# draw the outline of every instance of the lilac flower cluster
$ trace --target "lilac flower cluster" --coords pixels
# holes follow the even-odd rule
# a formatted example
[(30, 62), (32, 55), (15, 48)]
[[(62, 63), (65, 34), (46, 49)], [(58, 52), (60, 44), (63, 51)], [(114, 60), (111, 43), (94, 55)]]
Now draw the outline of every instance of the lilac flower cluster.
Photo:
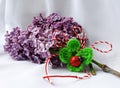
[(32, 27), (28, 27), (27, 30), (21, 31), (20, 28), (16, 27), (12, 32), (8, 33), (4, 36), (6, 36), (6, 43), (4, 47), (5, 51), (7, 51), (14, 59), (19, 60), (29, 60), (35, 63), (42, 63), (46, 60), (44, 59), (47, 58), (49, 53), (48, 51), (49, 47), (53, 46), (52, 45), (50, 41), (49, 40), (48, 41), (46, 37), (48, 37), (45, 35), (49, 35), (47, 36), (51, 35), (52, 31), (51, 32), (50, 34), (50, 30), (45, 33), (42, 35), (39, 34), (41, 29), (40, 28)]
[[(5, 51), (9, 53), (14, 59), (19, 60), (29, 60), (35, 63), (40, 63), (38, 64), (44, 63), (45, 59), (50, 55), (51, 55), (51, 51), (50, 53), (49, 49), (54, 46), (53, 41), (52, 43), (52, 38), (54, 30), (59, 30), (61, 32), (67, 34), (69, 38), (73, 37), (77, 37), (76, 36), (72, 29), (73, 26), (82, 27), (79, 24), (73, 21), (73, 18), (69, 17), (70, 18), (62, 17), (56, 13), (53, 13), (47, 17), (43, 17), (41, 14), (38, 16), (34, 17), (33, 22), (32, 24), (27, 27), (28, 28), (24, 30), (20, 30), (18, 27), (14, 28), (12, 32), (6, 34), (5, 37), (6, 42), (4, 46)], [(60, 62), (61, 64), (60, 60), (54, 59), (52, 59), (51, 62), (54, 66), (57, 65), (55, 66), (61, 65)], [(58, 38), (64, 39), (64, 38), (61, 34), (57, 34), (56, 37), (60, 37)], [(59, 42), (61, 41), (57, 41), (55, 42)], [(57, 60), (57, 64), (55, 63)]]

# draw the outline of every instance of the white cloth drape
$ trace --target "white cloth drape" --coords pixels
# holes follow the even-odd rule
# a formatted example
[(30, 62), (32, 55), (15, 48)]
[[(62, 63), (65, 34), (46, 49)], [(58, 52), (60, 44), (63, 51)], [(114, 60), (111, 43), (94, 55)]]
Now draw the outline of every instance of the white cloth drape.
[[(13, 27), (19, 26), (20, 27), (24, 30), (27, 26), (27, 25), (31, 24), (33, 17), (40, 13), (44, 14), (44, 16), (47, 16), (52, 13), (55, 12), (63, 16), (69, 16), (73, 17), (75, 21), (82, 25), (82, 26), (86, 32), (91, 44), (95, 41), (100, 40), (105, 40), (113, 44), (113, 50), (111, 53), (107, 54), (102, 54), (96, 51), (94, 51), (94, 58), (99, 61), (108, 65), (119, 71), (120, 71), (120, 38), (120, 0), (0, 0), (0, 53), (0, 87), (3, 88), (55, 88), (67, 88), (65, 87), (74, 88), (74, 87), (81, 88), (88, 88), (86, 87), (95, 88), (103, 88), (107, 87), (112, 88), (114, 87), (119, 88), (120, 79), (110, 74), (104, 73), (100, 71), (97, 71), (97, 75), (87, 80), (82, 81), (82, 80), (78, 81), (71, 79), (53, 79), (54, 84), (56, 85), (52, 86), (46, 81), (41, 78), (44, 74), (44, 65), (38, 65), (28, 62), (22, 61), (20, 62), (12, 60), (8, 55), (4, 53), (3, 47), (4, 41), (4, 35), (6, 30), (11, 31)], [(67, 69), (61, 69), (57, 70), (50, 70), (50, 73), (59, 74), (63, 74), (61, 75), (68, 74), (75, 75), (75, 74), (79, 75), (82, 73), (72, 73), (67, 71)], [(100, 45), (100, 48), (105, 48), (108, 46), (104, 47), (101, 47)], [(95, 68), (97, 68), (96, 65)], [(104, 46), (106, 45), (101, 45)]]

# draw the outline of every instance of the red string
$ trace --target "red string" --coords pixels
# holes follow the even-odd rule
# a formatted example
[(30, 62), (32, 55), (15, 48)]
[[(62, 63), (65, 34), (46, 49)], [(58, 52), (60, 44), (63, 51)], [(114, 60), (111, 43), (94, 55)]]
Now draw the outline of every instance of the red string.
[[(90, 47), (91, 47), (96, 50), (102, 53), (110, 53), (108, 52), (112, 51), (112, 44), (111, 44), (106, 41), (97, 41), (93, 43)], [(110, 49), (108, 50), (102, 50), (95, 47), (95, 45), (97, 45), (98, 44), (104, 44), (109, 45)]]
[[(54, 46), (60, 47), (64, 47), (64, 45), (62, 43), (66, 44), (68, 40), (67, 37), (69, 36), (67, 34), (62, 32), (59, 30), (55, 29), (53, 33), (52, 40)], [(78, 27), (74, 26), (72, 29), (76, 36), (80, 41), (81, 45), (81, 48), (84, 48), (86, 44), (87, 37), (85, 33), (82, 28), (83, 27)], [(61, 32), (61, 34), (64, 38), (63, 39), (57, 38), (56, 37), (57, 34), (60, 34)], [(60, 41), (61, 44), (56, 43), (56, 41)], [(77, 31), (77, 30), (81, 32), (79, 34)]]
[[(45, 72), (47, 76), (48, 74), (48, 64), (51, 58), (49, 58), (46, 60), (45, 67)], [(51, 84), (51, 82), (48, 76), (48, 80)]]
[[(80, 41), (81, 45), (81, 48), (84, 48), (86, 44), (87, 37), (85, 33), (82, 28), (83, 27), (78, 27), (74, 26), (72, 30), (73, 30), (73, 31), (76, 35)], [(79, 30), (81, 34), (80, 34), (76, 32), (76, 30)], [(81, 35), (83, 36), (81, 37), (80, 35)]]
[[(96, 50), (102, 53), (110, 53), (108, 52), (112, 51), (112, 44), (111, 44), (106, 41), (97, 41), (93, 43), (90, 47), (91, 47)], [(77, 26), (73, 27), (73, 29), (72, 29), (76, 35), (79, 39), (81, 43), (81, 48), (84, 48), (86, 44), (87, 37), (85, 32), (83, 31), (81, 27), (75, 27)], [(108, 50), (102, 50), (95, 47), (95, 45), (102, 43), (100, 44), (106, 44), (110, 46), (110, 49)], [(81, 38), (80, 34), (79, 34), (74, 30), (78, 30), (79, 28), (80, 33), (81, 31), (82, 36)]]
[(83, 79), (89, 78), (91, 75), (91, 74), (87, 72), (85, 73), (87, 74), (82, 77), (77, 76), (65, 75), (64, 76), (60, 75), (49, 75), (48, 72), (48, 64), (51, 58), (49, 58), (46, 60), (45, 67), (45, 72), (46, 76), (43, 76), (44, 79), (47, 78), (50, 84), (51, 83), (52, 83), (50, 79), (51, 78), (57, 78), (55, 77), (64, 78), (70, 78)]
[(58, 75), (49, 75), (51, 76), (46, 76), (42, 77), (45, 79), (46, 78), (54, 78), (52, 77), (56, 78), (54, 77), (58, 78), (56, 77), (63, 78), (72, 78), (81, 79), (85, 79), (90, 77), (90, 75), (86, 75), (82, 77), (77, 76), (65, 75), (66, 76)]

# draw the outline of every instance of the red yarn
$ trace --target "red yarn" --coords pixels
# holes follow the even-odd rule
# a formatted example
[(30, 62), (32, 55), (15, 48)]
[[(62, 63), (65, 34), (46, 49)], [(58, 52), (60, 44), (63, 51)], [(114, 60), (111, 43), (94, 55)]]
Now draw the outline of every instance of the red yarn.
[[(108, 52), (112, 51), (112, 44), (111, 44), (106, 41), (97, 41), (93, 43), (90, 47), (91, 47), (96, 50), (102, 53), (110, 53)], [(108, 50), (102, 50), (95, 47), (95, 45), (97, 45), (98, 44), (106, 44), (110, 46), (110, 49)]]
[[(56, 29), (55, 29), (53, 33), (52, 40), (54, 46), (60, 47), (64, 47), (64, 45), (62, 45), (63, 42), (66, 43), (67, 43), (68, 40), (66, 38), (68, 35)], [(82, 28), (83, 27), (78, 27), (74, 26), (72, 29), (76, 36), (80, 41), (81, 45), (81, 48), (84, 48), (86, 44), (87, 37), (85, 33)], [(62, 33), (62, 37), (63, 36), (65, 40), (63, 41), (63, 39), (57, 38), (56, 37), (57, 34), (59, 34)], [(60, 42), (61, 44), (56, 44), (58, 43), (54, 42), (58, 40), (62, 42)], [(81, 34), (77, 33), (76, 30), (79, 30)], [(80, 35), (81, 35), (81, 36), (80, 37)]]
[[(45, 67), (45, 72), (47, 76), (48, 74), (48, 64), (51, 58), (49, 58), (46, 60)], [(48, 80), (51, 84), (49, 77), (48, 76)]]
[(48, 64), (51, 58), (49, 57), (46, 61), (45, 66), (45, 70), (46, 76), (43, 76), (44, 79), (47, 78), (50, 84), (51, 83), (52, 83), (50, 79), (51, 78), (57, 78), (55, 77), (64, 78), (70, 78), (83, 79), (89, 78), (91, 75), (91, 74), (87, 72), (85, 73), (87, 74), (82, 77), (77, 76), (65, 75), (64, 76), (60, 75), (49, 75), (48, 72)]
[[(85, 32), (83, 31), (82, 27), (78, 27), (74, 26), (73, 29), (72, 29), (80, 41), (81, 44), (81, 48), (84, 48), (86, 44), (87, 37)], [(74, 30), (77, 30), (78, 28), (81, 33), (82, 37), (79, 35), (81, 34), (79, 34)]]

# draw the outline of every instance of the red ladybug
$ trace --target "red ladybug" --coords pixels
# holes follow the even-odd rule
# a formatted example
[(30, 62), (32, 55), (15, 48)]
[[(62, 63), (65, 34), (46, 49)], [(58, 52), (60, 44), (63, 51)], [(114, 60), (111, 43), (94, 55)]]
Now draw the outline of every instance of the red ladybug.
[(75, 67), (76, 67), (80, 66), (81, 62), (78, 56), (73, 56), (70, 60), (70, 64)]

